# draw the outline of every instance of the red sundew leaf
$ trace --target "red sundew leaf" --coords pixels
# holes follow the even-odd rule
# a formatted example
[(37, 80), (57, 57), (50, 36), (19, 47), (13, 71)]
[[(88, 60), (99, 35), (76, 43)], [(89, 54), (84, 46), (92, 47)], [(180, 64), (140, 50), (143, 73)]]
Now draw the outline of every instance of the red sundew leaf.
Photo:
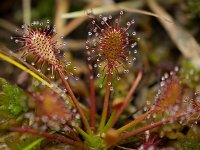
[(59, 96), (53, 92), (49, 90), (45, 90), (40, 92), (40, 96), (38, 96), (36, 97), (37, 101), (36, 102), (37, 106), (37, 110), (38, 116), (43, 117), (41, 116), (45, 116), (47, 117), (51, 120), (59, 121), (66, 120), (64, 121), (68, 122), (73, 119), (73, 115), (74, 113), (67, 107), (65, 102)]
[(128, 70), (124, 69), (126, 68), (126, 62), (127, 64), (131, 64), (137, 59), (132, 56), (138, 52), (135, 48), (136, 44), (137, 46), (136, 40), (137, 39), (132, 36), (136, 36), (136, 32), (129, 33), (130, 27), (136, 22), (133, 20), (127, 23), (125, 27), (121, 27), (121, 23), (123, 12), (121, 10), (120, 15), (117, 19), (114, 19), (111, 15), (107, 17), (103, 17), (102, 15), (99, 15), (99, 20), (96, 18), (92, 18), (92, 20), (90, 30), (88, 33), (89, 38), (86, 43), (86, 48), (88, 56), (88, 61), (92, 60), (96, 60), (96, 65), (95, 63), (94, 67), (101, 67), (106, 73), (107, 74), (113, 74), (115, 71), (117, 74), (121, 67), (124, 71), (124, 73), (128, 73)]
[(171, 75), (166, 74), (167, 79), (163, 80), (161, 83), (161, 88), (157, 94), (155, 98), (156, 102), (155, 105), (156, 106), (152, 108), (159, 111), (160, 110), (162, 110), (163, 111), (176, 104), (180, 103), (182, 96), (181, 97), (182, 90), (182, 86), (181, 86), (179, 77), (177, 76), (175, 72), (171, 72)]
[(15, 39), (16, 44), (17, 43), (22, 43), (22, 45), (19, 49), (19, 51), (23, 51), (23, 53), (21, 57), (26, 61), (26, 56), (31, 56), (32, 60), (31, 65), (35, 66), (36, 64), (40, 64), (40, 68), (38, 70), (40, 71), (46, 63), (49, 67), (46, 69), (52, 71), (52, 78), (54, 78), (54, 70), (64, 70), (64, 68), (59, 58), (61, 54), (60, 55), (60, 50), (64, 44), (58, 44), (58, 40), (55, 38), (56, 34), (55, 27), (51, 28), (49, 24), (49, 21), (47, 21), (47, 25), (45, 27), (42, 22), (41, 24), (39, 21), (34, 21), (31, 25), (31, 26), (26, 25), (22, 25), (23, 30), (25, 28), (27, 29), (21, 34), (24, 36), (18, 37), (11, 37), (11, 39)]

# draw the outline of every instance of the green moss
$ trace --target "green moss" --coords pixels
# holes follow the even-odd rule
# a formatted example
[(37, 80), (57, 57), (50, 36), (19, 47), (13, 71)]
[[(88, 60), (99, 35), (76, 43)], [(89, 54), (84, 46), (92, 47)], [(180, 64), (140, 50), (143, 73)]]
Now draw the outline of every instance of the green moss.
[(175, 144), (176, 149), (181, 150), (199, 150), (200, 148), (200, 144), (197, 140), (189, 138), (183, 138), (185, 139), (181, 139), (180, 141)]
[(1, 78), (0, 79), (0, 90), (1, 88), (0, 95), (0, 117), (7, 118), (18, 118), (22, 113), (27, 111), (26, 100), (27, 98), (25, 94), (21, 89), (16, 86), (14, 86), (7, 82), (5, 79)]

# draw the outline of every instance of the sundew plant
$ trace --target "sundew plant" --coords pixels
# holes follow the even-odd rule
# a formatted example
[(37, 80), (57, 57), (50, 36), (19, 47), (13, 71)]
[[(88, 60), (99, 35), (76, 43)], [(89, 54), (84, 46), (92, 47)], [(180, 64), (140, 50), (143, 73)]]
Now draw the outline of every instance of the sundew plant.
[[(0, 129), (1, 133), (0, 148), (7, 149), (18, 149), (22, 150), (39, 149), (69, 149), (92, 150), (123, 149), (153, 150), (170, 147), (174, 149), (200, 149), (199, 139), (200, 101), (199, 73), (198, 66), (194, 62), (199, 59), (196, 55), (194, 60), (189, 57), (181, 58), (180, 62), (174, 61), (171, 66), (166, 63), (162, 63), (162, 59), (166, 59), (164, 55), (171, 55), (155, 50), (152, 54), (148, 52), (148, 41), (145, 45), (141, 28), (148, 30), (147, 24), (139, 25), (136, 20), (143, 19), (134, 15), (130, 12), (138, 13), (142, 16), (150, 15), (159, 19), (167, 31), (171, 28), (170, 36), (175, 44), (187, 55), (184, 48), (180, 46), (180, 41), (173, 34), (187, 34), (188, 38), (194, 40), (189, 33), (177, 25), (177, 30), (172, 30), (175, 24), (169, 15), (166, 19), (167, 14), (154, 0), (145, 2), (154, 13), (128, 8), (127, 3), (118, 3), (118, 7), (110, 5), (115, 11), (107, 13), (96, 14), (96, 9), (83, 12), (88, 24), (83, 27), (84, 34), (82, 42), (75, 41), (74, 46), (80, 45), (82, 51), (71, 51), (70, 40), (66, 42), (68, 30), (58, 22), (55, 26), (50, 20), (41, 18), (42, 21), (27, 22), (15, 31), (11, 37), (7, 37), (12, 48), (7, 48), (9, 44), (1, 47), (0, 56), (2, 64), (8, 64), (17, 70), (15, 73), (16, 79), (8, 78), (4, 76), (0, 78)], [(68, 22), (71, 30), (81, 21), (81, 17)], [(56, 1), (57, 7), (67, 4), (64, 2)], [(152, 71), (149, 65), (156, 66)], [(6, 70), (6, 67), (1, 69)]]

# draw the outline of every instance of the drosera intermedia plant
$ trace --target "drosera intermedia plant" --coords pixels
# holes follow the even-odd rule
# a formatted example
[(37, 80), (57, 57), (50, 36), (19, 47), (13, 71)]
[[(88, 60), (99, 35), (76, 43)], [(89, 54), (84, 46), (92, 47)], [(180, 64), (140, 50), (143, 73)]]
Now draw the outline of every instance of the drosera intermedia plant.
[[(90, 109), (90, 119), (87, 118), (68, 82), (67, 69), (64, 63), (56, 56), (60, 51), (54, 36), (54, 29), (48, 28), (46, 25), (43, 30), (41, 23), (34, 22), (33, 26), (27, 27), (27, 31), (23, 33), (23, 37), (14, 37), (15, 41), (23, 43), (21, 50), (25, 51), (22, 57), (28, 56), (35, 60), (31, 65), (41, 64), (41, 67), (45, 63), (52, 68), (52, 75), (58, 74), (66, 90), (66, 94), (68, 94), (73, 102), (74, 106), (77, 112), (70, 111), (69, 108), (65, 107), (61, 97), (54, 96), (55, 93), (52, 93), (48, 90), (41, 90), (39, 94), (29, 93), (39, 104), (38, 108), (42, 114), (36, 114), (41, 116), (38, 124), (43, 123), (47, 123), (48, 124), (45, 129), (40, 127), (13, 127), (8, 130), (19, 132), (30, 133), (72, 145), (80, 149), (93, 149), (100, 150), (112, 148), (117, 144), (133, 136), (139, 136), (139, 134), (154, 128), (179, 119), (188, 120), (188, 115), (192, 115), (199, 112), (199, 104), (190, 100), (190, 105), (183, 110), (181, 105), (183, 100), (181, 96), (183, 91), (182, 89), (181, 80), (177, 74), (178, 68), (176, 67), (171, 73), (164, 76), (160, 84), (160, 88), (150, 109), (142, 115), (126, 124), (120, 127), (116, 128), (119, 118), (130, 101), (132, 96), (140, 82), (142, 78), (142, 71), (139, 71), (127, 95), (121, 103), (109, 110), (109, 102), (111, 101), (112, 81), (119, 78), (121, 72), (128, 73), (127, 66), (132, 64), (135, 60), (136, 49), (135, 49), (137, 38), (134, 38), (136, 31), (132, 32), (133, 38), (128, 38), (131, 36), (129, 31), (134, 23), (133, 20), (127, 23), (125, 27), (121, 26), (123, 11), (121, 11), (119, 17), (115, 20), (112, 16), (104, 17), (101, 15), (99, 16), (100, 22), (93, 14), (91, 23), (95, 26), (88, 32), (89, 38), (86, 42), (86, 50), (88, 54), (87, 62), (88, 60), (89, 62), (88, 66), (90, 74), (90, 100), (91, 104)], [(105, 94), (102, 113), (100, 118), (100, 120), (96, 111), (95, 99), (94, 70), (95, 66), (103, 67), (101, 76), (106, 79)], [(160, 112), (164, 112), (168, 113), (168, 117), (156, 122), (149, 124), (141, 124), (142, 122)], [(74, 123), (78, 112), (83, 125), (83, 126), (79, 123)], [(53, 130), (57, 133), (52, 134), (48, 133)], [(138, 124), (144, 125), (138, 128)], [(93, 63), (94, 58), (97, 62)], [(34, 25), (39, 25), (39, 27), (35, 27)], [(195, 120), (199, 120), (198, 116)], [(53, 105), (56, 105), (54, 110)], [(109, 117), (108, 112), (111, 112)], [(75, 112), (75, 118), (73, 115)], [(43, 69), (41, 68), (39, 72)]]
[[(107, 78), (106, 85), (106, 90), (103, 107), (102, 115), (100, 123), (98, 130), (103, 130), (107, 118), (108, 108), (110, 93), (113, 89), (112, 82), (114, 76), (120, 81), (119, 70), (123, 70), (124, 73), (128, 73), (127, 64), (131, 65), (136, 59), (132, 53), (137, 53), (135, 47), (137, 44), (135, 39), (131, 35), (135, 36), (136, 32), (134, 31), (130, 34), (130, 27), (136, 22), (132, 19), (131, 22), (127, 22), (125, 27), (122, 27), (121, 22), (122, 17), (124, 12), (120, 10), (120, 16), (115, 20), (111, 15), (107, 17), (105, 16), (99, 15), (99, 20), (91, 14), (88, 16), (92, 19), (90, 29), (88, 33), (88, 39), (86, 42), (86, 48), (88, 56), (88, 61), (90, 62), (94, 61), (94, 68), (102, 68), (101, 73), (97, 73), (97, 77)], [(102, 87), (102, 84), (99, 86)]]
[[(90, 131), (89, 125), (84, 114), (80, 108), (78, 102), (67, 81), (68, 77), (69, 76), (65, 76), (66, 71), (65, 70), (65, 66), (60, 64), (62, 63), (61, 62), (57, 56), (60, 52), (60, 47), (58, 47), (56, 39), (54, 37), (56, 34), (55, 26), (52, 30), (49, 25), (45, 26), (43, 30), (41, 27), (44, 24), (36, 21), (31, 24), (36, 28), (34, 29), (29, 26), (28, 25), (26, 29), (27, 31), (23, 33), (23, 37), (14, 37), (16, 43), (17, 42), (21, 42), (25, 45), (19, 49), (21, 50), (25, 49), (25, 51), (22, 56), (23, 58), (27, 55), (31, 55), (34, 57), (31, 59), (36, 59), (36, 62), (31, 62), (32, 65), (34, 65), (41, 62), (42, 63), (40, 69), (42, 69), (41, 67), (46, 63), (52, 67), (47, 69), (51, 69), (52, 74), (51, 78), (54, 79), (55, 75), (54, 75), (56, 71), (58, 73), (64, 85), (74, 104), (80, 114), (82, 119), (83, 119), (83, 123), (88, 131)], [(49, 23), (49, 21), (46, 22)], [(40, 25), (39, 26), (39, 27), (36, 26)], [(24, 25), (23, 28), (25, 28)]]

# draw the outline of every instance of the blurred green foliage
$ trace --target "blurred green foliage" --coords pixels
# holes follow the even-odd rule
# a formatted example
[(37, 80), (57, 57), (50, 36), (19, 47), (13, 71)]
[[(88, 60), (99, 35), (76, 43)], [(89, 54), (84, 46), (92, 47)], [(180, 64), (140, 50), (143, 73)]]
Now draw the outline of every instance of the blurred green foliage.
[(180, 75), (182, 83), (190, 88), (194, 88), (199, 85), (200, 79), (200, 71), (193, 66), (190, 62), (191, 61), (183, 60), (182, 60), (181, 64), (182, 72), (181, 70)]
[(25, 94), (21, 89), (16, 86), (14, 86), (7, 82), (5, 79), (1, 78), (0, 79), (0, 117), (7, 118), (15, 118), (19, 117), (22, 113), (27, 111), (28, 109), (26, 103), (27, 96)]
[(196, 18), (200, 18), (200, 1), (198, 0), (187, 0), (188, 8), (192, 16), (192, 17)]
[(32, 14), (32, 19), (36, 20), (39, 19), (43, 18), (43, 20), (48, 19), (53, 20), (53, 18), (49, 18), (50, 16), (53, 17), (55, 6), (55, 1), (53, 0), (48, 0), (48, 2), (45, 0), (41, 0), (39, 1), (38, 1), (36, 6), (32, 8), (31, 12)]

